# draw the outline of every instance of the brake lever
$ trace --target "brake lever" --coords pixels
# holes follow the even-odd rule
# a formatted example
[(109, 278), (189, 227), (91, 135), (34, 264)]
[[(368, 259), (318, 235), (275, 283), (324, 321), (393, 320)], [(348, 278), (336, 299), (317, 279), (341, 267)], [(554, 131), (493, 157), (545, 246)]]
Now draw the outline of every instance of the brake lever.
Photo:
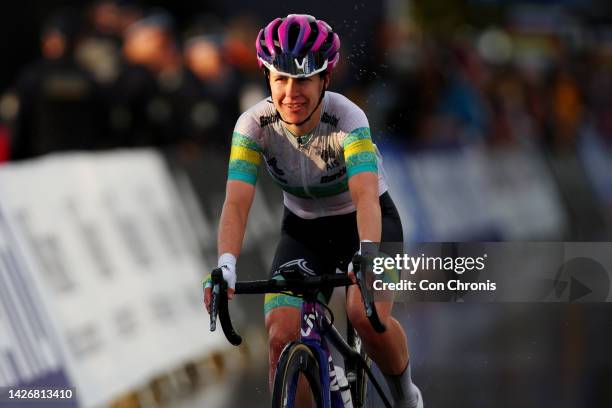
[(366, 314), (372, 326), (377, 333), (382, 333), (386, 331), (385, 325), (380, 321), (372, 295), (367, 289), (365, 275), (363, 270), (361, 267), (361, 261), (363, 257), (360, 255), (353, 256), (353, 268), (360, 292), (361, 292)]
[(219, 304), (221, 293), (221, 288), (223, 281), (222, 277), (222, 273), (219, 273), (221, 269), (214, 269), (211, 275), (212, 284), (211, 301), (210, 326), (210, 331), (212, 332), (216, 331), (217, 318), (219, 311)]
[(222, 270), (219, 267), (213, 270), (211, 276), (213, 287), (211, 302), (211, 318), (210, 331), (216, 331), (216, 319), (218, 314), (224, 335), (231, 344), (237, 346), (242, 343), (242, 338), (234, 329), (229, 315), (227, 291), (228, 287), (227, 283), (223, 278)]

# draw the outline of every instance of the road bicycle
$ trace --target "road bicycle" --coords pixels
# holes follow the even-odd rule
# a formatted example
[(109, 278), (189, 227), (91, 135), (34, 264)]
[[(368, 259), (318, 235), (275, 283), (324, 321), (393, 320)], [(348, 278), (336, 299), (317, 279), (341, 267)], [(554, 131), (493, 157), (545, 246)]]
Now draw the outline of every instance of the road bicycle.
[[(279, 273), (285, 280), (272, 279), (268, 280), (236, 282), (235, 294), (252, 294), (281, 293), (302, 297), (301, 316), (301, 327), (299, 339), (286, 345), (278, 361), (272, 395), (272, 408), (293, 408), (297, 391), (298, 378), (302, 375), (311, 391), (317, 408), (360, 408), (365, 406), (369, 379), (371, 384), (378, 394), (385, 407), (391, 408), (390, 402), (370, 368), (370, 361), (361, 346), (361, 342), (356, 332), (347, 320), (347, 338), (346, 342), (333, 324), (334, 318), (332, 311), (316, 297), (322, 290), (337, 287), (347, 287), (355, 283), (345, 273), (333, 275), (307, 276), (294, 266), (282, 268)], [(210, 323), (210, 330), (215, 332), (218, 316), (224, 333), (229, 342), (236, 346), (241, 344), (243, 338), (234, 330), (228, 309), (227, 284), (223, 279), (221, 269), (215, 269), (212, 273), (212, 289)], [(375, 331), (381, 333), (386, 330), (385, 326), (380, 322), (371, 293), (366, 290), (365, 275), (361, 267), (362, 257), (356, 256), (353, 260), (356, 281), (361, 292), (366, 314)], [(344, 359), (344, 368), (335, 365), (328, 345), (333, 346)]]

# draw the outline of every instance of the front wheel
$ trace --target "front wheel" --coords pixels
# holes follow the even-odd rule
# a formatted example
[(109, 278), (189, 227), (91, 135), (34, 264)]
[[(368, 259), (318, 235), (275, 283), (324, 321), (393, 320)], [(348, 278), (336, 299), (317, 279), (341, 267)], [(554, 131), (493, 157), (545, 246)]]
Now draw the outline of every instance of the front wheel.
[(300, 343), (291, 343), (284, 350), (279, 360), (275, 376), (272, 399), (272, 408), (291, 408), (295, 406), (295, 401), (298, 382), (299, 378), (305, 378), (312, 394), (310, 398), (317, 408), (323, 408), (323, 401), (321, 387), (319, 364), (318, 360), (313, 352), (307, 345)]

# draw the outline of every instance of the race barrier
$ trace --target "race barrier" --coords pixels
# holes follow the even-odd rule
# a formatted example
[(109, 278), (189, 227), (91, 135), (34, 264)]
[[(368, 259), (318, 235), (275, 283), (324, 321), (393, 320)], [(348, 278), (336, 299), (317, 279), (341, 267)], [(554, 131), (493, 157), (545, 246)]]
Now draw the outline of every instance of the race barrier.
[(1, 291), (0, 380), (3, 386), (28, 386), (52, 374), (63, 373), (69, 385), (75, 388), (79, 406), (100, 406), (108, 403), (116, 396), (142, 385), (154, 376), (226, 345), (221, 336), (208, 334), (207, 315), (202, 310), (201, 281), (204, 271), (209, 270), (198, 251), (195, 236), (163, 159), (151, 150), (108, 154), (59, 155), (0, 168), (0, 251), (3, 261), (0, 265)]
[(416, 242), (449, 241), (483, 241), (561, 239), (567, 226), (566, 214), (554, 179), (541, 154), (528, 148), (488, 149), (476, 145), (430, 150), (406, 152), (389, 142), (380, 145), (391, 191), (403, 221), (405, 240)]

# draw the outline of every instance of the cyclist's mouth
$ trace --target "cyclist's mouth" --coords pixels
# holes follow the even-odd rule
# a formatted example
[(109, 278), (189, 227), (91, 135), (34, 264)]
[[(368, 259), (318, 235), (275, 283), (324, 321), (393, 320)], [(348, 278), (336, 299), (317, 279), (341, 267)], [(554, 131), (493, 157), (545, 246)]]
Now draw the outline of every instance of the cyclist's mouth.
[(285, 107), (292, 113), (297, 113), (304, 109), (304, 108), (306, 104), (305, 103), (301, 103), (299, 104), (285, 104)]

